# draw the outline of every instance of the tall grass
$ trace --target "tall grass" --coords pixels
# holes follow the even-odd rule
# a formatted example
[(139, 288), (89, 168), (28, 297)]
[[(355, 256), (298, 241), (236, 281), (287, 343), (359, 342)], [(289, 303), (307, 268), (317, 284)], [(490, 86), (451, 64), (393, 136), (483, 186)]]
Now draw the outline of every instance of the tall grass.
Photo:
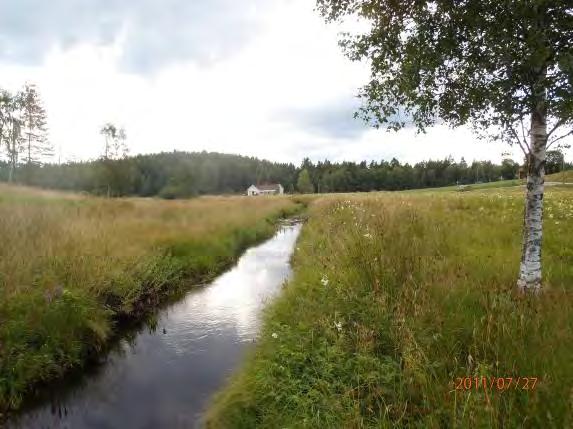
[(81, 365), (88, 354), (100, 349), (114, 332), (114, 322), (123, 317), (134, 317), (154, 306), (165, 296), (218, 272), (248, 246), (270, 235), (274, 230), (274, 220), (297, 209), (297, 204), (287, 198), (205, 197), (187, 201), (166, 201), (139, 199), (109, 200), (69, 194), (3, 186), (0, 190), (0, 400), (0, 410), (18, 407), (24, 395), (34, 383), (58, 376), (71, 367)]
[[(573, 229), (573, 192), (556, 188), (547, 193), (544, 249), (545, 291), (540, 297), (523, 297), (514, 293), (518, 268), (523, 199), (522, 190), (508, 188), (458, 193), (400, 193), (321, 199), (314, 202), (293, 259), (295, 276), (268, 311), (259, 343), (243, 368), (215, 400), (205, 419), (210, 428), (234, 428), (319, 427), (323, 428), (384, 427), (571, 427), (573, 423)], [(486, 389), (456, 390), (456, 377), (539, 377), (534, 390), (522, 390), (523, 385), (508, 390)]]

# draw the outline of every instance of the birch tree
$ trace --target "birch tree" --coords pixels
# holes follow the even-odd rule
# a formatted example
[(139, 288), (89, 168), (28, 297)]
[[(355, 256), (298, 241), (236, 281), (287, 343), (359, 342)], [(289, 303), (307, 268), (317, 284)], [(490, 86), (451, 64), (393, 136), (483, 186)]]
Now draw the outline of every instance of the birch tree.
[(4, 149), (8, 160), (9, 168), (9, 173), (8, 178), (9, 182), (13, 182), (20, 155), (23, 149), (22, 126), (22, 99), (21, 94), (12, 95), (8, 91), (0, 90), (0, 144)]
[(100, 134), (104, 136), (105, 142), (103, 158), (104, 160), (115, 159), (126, 156), (128, 152), (128, 150), (125, 142), (127, 137), (125, 130), (111, 123), (106, 123), (100, 130)]
[(524, 212), (522, 253), (517, 285), (523, 292), (538, 292), (541, 287), (541, 259), (544, 171), (547, 148), (573, 133), (573, 6), (570, 0), (442, 0), (428, 1), (362, 0), (317, 0), (318, 11), (329, 21), (343, 21), (348, 17), (360, 17), (366, 27), (366, 31), (344, 35), (340, 45), (352, 60), (368, 60), (372, 77), (359, 93), (365, 103), (357, 114), (375, 126), (398, 130), (411, 121), (422, 131), (439, 120), (454, 126), (469, 124), (482, 136), (503, 140), (519, 146), (527, 158), (527, 181)]
[(117, 188), (117, 185), (121, 176), (121, 165), (114, 161), (127, 156), (128, 150), (126, 143), (127, 136), (125, 130), (116, 126), (111, 123), (106, 123), (100, 130), (100, 134), (104, 136), (105, 142), (103, 158), (103, 162), (105, 178), (104, 180), (107, 182), (107, 196), (111, 197), (113, 188)]

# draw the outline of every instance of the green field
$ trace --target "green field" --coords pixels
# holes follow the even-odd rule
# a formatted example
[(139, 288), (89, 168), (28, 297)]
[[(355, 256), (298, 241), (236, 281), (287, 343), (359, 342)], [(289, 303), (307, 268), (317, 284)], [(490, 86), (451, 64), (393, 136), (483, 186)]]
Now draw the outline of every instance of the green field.
[(403, 192), (419, 194), (421, 193), (436, 192), (453, 192), (451, 191), (463, 192), (479, 190), (484, 190), (496, 188), (516, 187), (524, 185), (526, 183), (522, 180), (516, 179), (514, 180), (505, 180), (472, 184), (464, 185), (456, 185), (440, 187), (436, 188), (416, 189), (404, 191)]
[(558, 182), (573, 183), (573, 170), (567, 170), (569, 171), (560, 172), (545, 176), (545, 180), (549, 182)]
[[(573, 247), (573, 190), (563, 187), (550, 187), (546, 194), (544, 240), (544, 293), (538, 297), (525, 297), (514, 293), (522, 239), (523, 187), (511, 187), (461, 192), (434, 191), (343, 195), (316, 199), (311, 206), (309, 222), (305, 226), (293, 258), (294, 277), (277, 300), (268, 309), (259, 342), (245, 364), (214, 401), (205, 420), (210, 428), (237, 428), (480, 427), (571, 427), (573, 423)], [(458, 389), (464, 377), (473, 377), (470, 389)]]
[(275, 219), (295, 212), (300, 206), (289, 198), (202, 197), (193, 200), (165, 201), (150, 199), (129, 199), (113, 200), (3, 185), (0, 189), (0, 235), (2, 242), (0, 249), (0, 411), (19, 407), (23, 397), (36, 383), (57, 377), (70, 368), (82, 365), (87, 357), (105, 346), (109, 338), (117, 333), (116, 320), (140, 317), (170, 295), (221, 272), (247, 247), (269, 236), (275, 231)]

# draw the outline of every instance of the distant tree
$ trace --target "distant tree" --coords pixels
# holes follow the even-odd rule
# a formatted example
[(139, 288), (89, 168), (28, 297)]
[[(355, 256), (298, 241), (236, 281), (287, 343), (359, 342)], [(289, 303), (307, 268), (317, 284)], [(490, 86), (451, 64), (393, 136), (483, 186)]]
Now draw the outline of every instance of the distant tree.
[(314, 193), (314, 187), (311, 181), (309, 173), (307, 169), (303, 169), (299, 174), (297, 182), (297, 188), (299, 192), (304, 193)]
[(24, 141), (22, 135), (22, 126), (23, 122), (22, 115), (22, 111), (23, 101), (20, 93), (14, 95), (9, 92), (4, 90), (0, 90), (0, 140), (7, 156), (9, 166), (8, 181), (13, 182), (15, 173), (18, 164), (20, 155), (24, 149)]
[(514, 161), (514, 160), (507, 158), (503, 160), (501, 166), (501, 175), (504, 180), (508, 180), (515, 179), (517, 175), (519, 168), (519, 164)]
[(106, 123), (100, 130), (100, 134), (104, 136), (105, 142), (103, 157), (104, 160), (112, 159), (116, 159), (127, 156), (128, 151), (126, 140), (127, 136), (125, 131), (123, 128), (119, 128), (111, 123)]
[(53, 148), (49, 142), (47, 136), (47, 116), (35, 84), (26, 84), (21, 94), (23, 114), (22, 117), (22, 133), (25, 139), (26, 149), (26, 164), (29, 165), (40, 162), (46, 158), (53, 155)]
[[(10, 162), (10, 160), (9, 153), (10, 155), (8, 140), (9, 130), (11, 126), (10, 109), (11, 99), (11, 95), (7, 90), (0, 89), (0, 147), (6, 154), (6, 156)], [(8, 168), (10, 168), (10, 163), (8, 161)]]
[(341, 43), (349, 57), (354, 60), (368, 59), (372, 77), (360, 94), (366, 102), (358, 114), (377, 127), (382, 126), (398, 130), (409, 120), (422, 130), (440, 119), (454, 126), (470, 124), (482, 135), (519, 145), (528, 158), (528, 163), (522, 255), (517, 284), (520, 291), (537, 292), (541, 287), (541, 255), (544, 170), (547, 146), (573, 133), (573, 22), (570, 1), (558, 0), (473, 0), (459, 1), (429, 0), (415, 1), (375, 0), (317, 0), (318, 10), (329, 20), (339, 20), (357, 14), (369, 25), (365, 33), (346, 37)]
[(126, 172), (122, 163), (115, 162), (117, 160), (126, 157), (128, 152), (126, 141), (127, 136), (125, 130), (116, 126), (111, 123), (106, 123), (100, 130), (100, 134), (104, 136), (105, 142), (103, 157), (103, 169), (101, 170), (103, 174), (103, 179), (106, 184), (107, 197), (117, 194), (121, 195), (119, 189), (123, 187), (122, 184)]
[(564, 157), (563, 153), (559, 150), (551, 150), (547, 151), (546, 158), (546, 162), (545, 169), (547, 174), (551, 174), (556, 173), (561, 171), (564, 163)]

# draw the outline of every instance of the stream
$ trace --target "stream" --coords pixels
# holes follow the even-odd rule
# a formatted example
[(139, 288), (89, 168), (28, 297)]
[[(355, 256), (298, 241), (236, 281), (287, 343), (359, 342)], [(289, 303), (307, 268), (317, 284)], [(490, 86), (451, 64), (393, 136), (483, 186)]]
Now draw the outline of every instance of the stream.
[(211, 396), (224, 385), (227, 379), (242, 361), (247, 350), (257, 337), (262, 309), (269, 300), (278, 293), (291, 272), (289, 261), (302, 224), (283, 225), (273, 238), (246, 251), (235, 266), (204, 287), (189, 291), (182, 299), (158, 312), (155, 326), (145, 326), (128, 339), (122, 339), (98, 365), (71, 380), (64, 380), (46, 390), (36, 404), (8, 423), (8, 428), (135, 428), (180, 428), (199, 427), (202, 414)]

